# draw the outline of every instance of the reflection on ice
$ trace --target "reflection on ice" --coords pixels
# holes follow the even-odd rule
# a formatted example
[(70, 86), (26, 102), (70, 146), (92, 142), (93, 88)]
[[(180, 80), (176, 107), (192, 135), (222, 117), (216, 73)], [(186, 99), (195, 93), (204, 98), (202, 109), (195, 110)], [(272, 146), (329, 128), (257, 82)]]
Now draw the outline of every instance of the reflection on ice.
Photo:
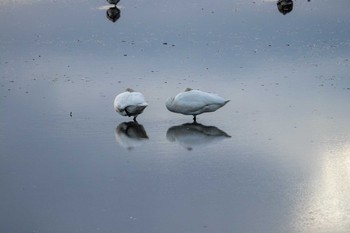
[(166, 135), (167, 139), (171, 142), (177, 142), (188, 150), (192, 150), (196, 146), (198, 147), (216, 142), (223, 140), (223, 139), (231, 137), (223, 131), (214, 126), (206, 126), (195, 122), (193, 123), (188, 123), (176, 126), (173, 126), (169, 128)]
[(111, 21), (114, 23), (120, 18), (120, 9), (116, 6), (109, 8), (106, 12), (106, 17)]
[(117, 142), (123, 147), (129, 150), (142, 145), (148, 138), (147, 134), (143, 126), (133, 121), (129, 121), (131, 122), (125, 122), (121, 123), (116, 127), (115, 132), (115, 137)]

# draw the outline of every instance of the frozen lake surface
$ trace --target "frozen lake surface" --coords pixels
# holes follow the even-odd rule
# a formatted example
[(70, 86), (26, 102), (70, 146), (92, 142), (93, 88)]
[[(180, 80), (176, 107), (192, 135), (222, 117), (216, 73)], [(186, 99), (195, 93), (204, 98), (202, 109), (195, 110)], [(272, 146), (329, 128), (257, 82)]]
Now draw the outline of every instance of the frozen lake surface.
[[(106, 1), (0, 0), (0, 232), (71, 233), (79, 232), (182, 233), (214, 232), (219, 233), (346, 233), (350, 228), (350, 0), (294, 0), (292, 12), (282, 14), (273, 0), (171, 1), (121, 0), (115, 8)], [(188, 87), (214, 93), (232, 101), (216, 112), (199, 115), (197, 125), (192, 124), (192, 117), (169, 112), (165, 106), (165, 100)], [(138, 119), (139, 124), (131, 123), (132, 119), (118, 115), (113, 108), (114, 97), (129, 87), (143, 93), (149, 105)]]

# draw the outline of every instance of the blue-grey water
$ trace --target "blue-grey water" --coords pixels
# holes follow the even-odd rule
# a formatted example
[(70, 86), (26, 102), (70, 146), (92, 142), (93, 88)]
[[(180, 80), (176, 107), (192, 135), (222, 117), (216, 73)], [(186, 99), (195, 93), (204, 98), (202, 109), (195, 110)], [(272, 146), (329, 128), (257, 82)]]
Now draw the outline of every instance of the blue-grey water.
[[(274, 0), (171, 1), (121, 0), (115, 8), (106, 1), (0, 0), (0, 232), (61, 233), (91, 232), (156, 233), (193, 233), (206, 232), (229, 233), (345, 233), (350, 231), (350, 0), (294, 0), (292, 12), (281, 14)], [(216, 93), (231, 101), (218, 111), (197, 116), (198, 125), (191, 124), (192, 117), (169, 112), (165, 107), (165, 100), (188, 87)], [(128, 123), (133, 119), (118, 115), (113, 108), (114, 97), (129, 87), (143, 93), (149, 105), (138, 119), (139, 125)]]

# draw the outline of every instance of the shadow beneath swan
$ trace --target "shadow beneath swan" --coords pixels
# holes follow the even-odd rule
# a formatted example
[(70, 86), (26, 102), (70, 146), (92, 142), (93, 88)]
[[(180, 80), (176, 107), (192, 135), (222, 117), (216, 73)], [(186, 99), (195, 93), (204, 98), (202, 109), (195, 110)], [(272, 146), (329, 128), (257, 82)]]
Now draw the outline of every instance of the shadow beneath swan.
[(173, 126), (169, 128), (166, 134), (168, 141), (172, 142), (176, 142), (188, 150), (192, 150), (194, 146), (195, 147), (200, 147), (220, 141), (226, 138), (230, 138), (231, 136), (214, 126), (206, 126), (195, 122), (193, 123), (188, 123), (176, 126)]
[(145, 130), (143, 126), (133, 121), (129, 121), (131, 122), (123, 122), (118, 125), (115, 130), (115, 136), (116, 142), (126, 149), (130, 150), (136, 147), (143, 145), (145, 141), (149, 139)]

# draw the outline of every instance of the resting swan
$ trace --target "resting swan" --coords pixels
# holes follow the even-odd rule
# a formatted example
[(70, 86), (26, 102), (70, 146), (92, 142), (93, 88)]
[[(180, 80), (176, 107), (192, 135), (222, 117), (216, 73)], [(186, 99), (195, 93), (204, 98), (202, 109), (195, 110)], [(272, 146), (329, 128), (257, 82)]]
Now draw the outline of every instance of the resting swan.
[(114, 108), (116, 112), (123, 116), (134, 116), (133, 120), (136, 121), (136, 117), (143, 112), (143, 111), (148, 105), (142, 93), (138, 92), (136, 92), (133, 90), (127, 87), (126, 91), (117, 95), (114, 101)]
[(215, 94), (205, 92), (198, 90), (193, 90), (188, 87), (185, 91), (178, 94), (174, 97), (169, 98), (166, 102), (166, 106), (169, 111), (186, 115), (193, 115), (194, 122), (196, 122), (196, 116), (203, 113), (208, 112), (213, 112), (222, 107), (231, 100), (226, 100), (219, 96)]

